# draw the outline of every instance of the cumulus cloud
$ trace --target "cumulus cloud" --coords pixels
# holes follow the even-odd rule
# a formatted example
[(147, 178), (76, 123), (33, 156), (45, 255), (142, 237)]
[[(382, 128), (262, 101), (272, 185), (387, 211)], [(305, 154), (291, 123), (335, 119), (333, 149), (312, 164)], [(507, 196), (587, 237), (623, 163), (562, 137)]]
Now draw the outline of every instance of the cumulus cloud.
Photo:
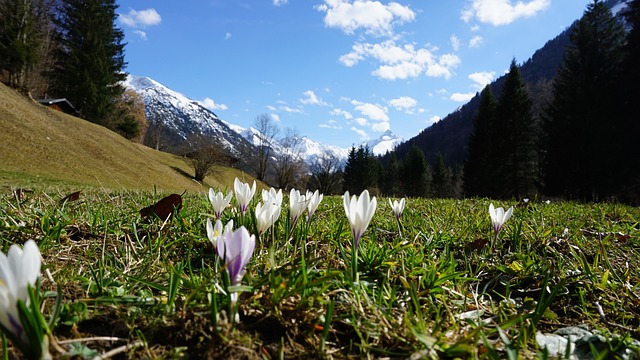
[(517, 1), (514, 5), (511, 0), (472, 0), (470, 5), (464, 9), (461, 14), (461, 19), (467, 23), (472, 19), (476, 19), (482, 23), (487, 23), (495, 26), (506, 25), (511, 23), (521, 17), (529, 17), (533, 16), (549, 7), (551, 0), (541, 0)]
[(457, 102), (466, 102), (472, 99), (476, 94), (475, 92), (467, 93), (456, 93), (458, 92), (454, 93), (450, 96), (450, 100)]
[(409, 111), (416, 107), (418, 102), (414, 99), (410, 97), (405, 96), (401, 96), (401, 97), (394, 99), (393, 99), (389, 101), (389, 105), (400, 111)]
[(340, 116), (347, 120), (352, 119), (353, 117), (351, 113), (347, 111), (337, 108), (330, 110), (330, 114), (336, 116)]
[(281, 119), (279, 114), (275, 113), (271, 113), (273, 114), (270, 114), (271, 118), (276, 122), (280, 122)]
[(211, 110), (227, 110), (228, 106), (224, 104), (218, 104), (212, 99), (208, 97), (207, 96), (204, 100), (198, 101), (199, 104)]
[(453, 69), (459, 65), (460, 61), (459, 57), (454, 54), (434, 55), (429, 49), (423, 48), (416, 49), (413, 44), (398, 45), (394, 40), (388, 40), (381, 43), (372, 44), (370, 43), (357, 43), (353, 45), (351, 52), (340, 57), (339, 61), (344, 65), (350, 67), (367, 58), (371, 58), (378, 61), (381, 65), (371, 73), (377, 77), (389, 80), (416, 78), (423, 74), (430, 77), (439, 77), (450, 78), (453, 73)]
[(369, 136), (364, 130), (356, 128), (357, 127), (351, 127), (351, 130), (355, 132), (360, 138), (362, 140), (368, 140), (369, 138)]
[(360, 102), (356, 100), (352, 100), (351, 104), (355, 106), (355, 110), (359, 111), (363, 115), (374, 121), (389, 121), (389, 117), (388, 117), (386, 108), (376, 104)]
[(138, 11), (131, 9), (128, 14), (119, 14), (119, 20), (123, 25), (135, 28), (143, 28), (147, 26), (157, 25), (161, 23), (161, 17), (155, 9), (152, 8)]
[(384, 121), (382, 122), (375, 123), (371, 125), (372, 130), (380, 132), (384, 132), (390, 129), (391, 128), (390, 123), (391, 122)]
[(495, 72), (478, 72), (468, 75), (468, 78), (475, 82), (476, 83), (472, 85), (472, 87), (480, 90), (482, 89), (493, 80), (495, 76)]
[(379, 1), (363, 0), (324, 0), (323, 4), (315, 6), (316, 10), (326, 13), (324, 20), (325, 26), (332, 28), (337, 28), (350, 35), (359, 30), (363, 30), (367, 34), (377, 36), (393, 35), (393, 29), (394, 25), (413, 21), (415, 18), (415, 12), (408, 7), (395, 2), (391, 2), (385, 5)]
[(303, 93), (305, 97), (299, 100), (303, 104), (309, 105), (328, 106), (329, 104), (325, 102), (312, 91), (312, 90), (308, 90)]
[(288, 0), (273, 0), (273, 5), (276, 6), (282, 6), (287, 4), (288, 2)]
[(278, 107), (278, 110), (290, 113), (303, 113), (303, 110), (298, 108), (292, 108), (288, 106), (284, 105), (282, 105)]

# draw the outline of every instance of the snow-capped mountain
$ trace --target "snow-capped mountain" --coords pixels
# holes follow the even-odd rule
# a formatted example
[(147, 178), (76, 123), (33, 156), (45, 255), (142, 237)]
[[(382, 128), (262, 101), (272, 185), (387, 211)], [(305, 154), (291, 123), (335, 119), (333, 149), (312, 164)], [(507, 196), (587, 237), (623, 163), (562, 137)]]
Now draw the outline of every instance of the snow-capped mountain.
[[(154, 132), (162, 135), (167, 147), (176, 147), (191, 136), (201, 134), (214, 136), (217, 142), (221, 145), (232, 155), (239, 155), (252, 146), (245, 139), (218, 118), (215, 113), (180, 93), (172, 90), (154, 80), (147, 77), (129, 75), (123, 85), (139, 94), (140, 94), (145, 104), (145, 111), (150, 127)], [(151, 135), (148, 131), (147, 138)]]
[(365, 145), (369, 147), (375, 156), (380, 156), (392, 151), (400, 143), (404, 142), (403, 138), (395, 134), (391, 130), (386, 130), (378, 139), (366, 141)]
[[(145, 104), (145, 112), (151, 129), (155, 132), (157, 137), (159, 132), (167, 146), (175, 149), (192, 135), (204, 134), (214, 136), (217, 142), (234, 155), (238, 155), (250, 153), (253, 147), (259, 145), (262, 134), (253, 127), (245, 128), (220, 119), (215, 113), (180, 93), (172, 90), (152, 79), (147, 77), (129, 75), (123, 86), (140, 94)], [(326, 154), (336, 156), (343, 164), (348, 156), (350, 149), (320, 143), (302, 135), (297, 145), (301, 157), (309, 164)], [(361, 143), (362, 146), (368, 146), (375, 155), (382, 155), (391, 150), (404, 140), (388, 130), (380, 138)], [(275, 140), (271, 146), (273, 158), (278, 158), (287, 149)], [(152, 132), (148, 130), (147, 137), (150, 137)], [(149, 141), (144, 140), (149, 145), (154, 145)]]
[[(346, 160), (349, 152), (349, 149), (342, 148), (337, 146), (322, 144), (305, 136), (303, 136), (298, 139), (297, 150), (302, 158), (309, 164), (319, 157), (325, 154), (330, 154), (338, 158), (342, 161)], [(245, 128), (226, 122), (224, 123), (255, 146), (259, 146), (261, 142), (262, 134), (256, 129), (252, 127)], [(285, 151), (284, 146), (277, 141), (274, 141), (272, 145), (273, 154), (276, 158)]]

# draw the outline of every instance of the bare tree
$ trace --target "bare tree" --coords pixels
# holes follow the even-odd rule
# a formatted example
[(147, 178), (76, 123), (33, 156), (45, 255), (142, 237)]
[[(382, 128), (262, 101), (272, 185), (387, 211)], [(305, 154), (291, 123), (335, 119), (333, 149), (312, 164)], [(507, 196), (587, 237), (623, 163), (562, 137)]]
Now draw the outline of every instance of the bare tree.
[(309, 167), (311, 174), (308, 185), (309, 190), (318, 190), (324, 194), (338, 194), (342, 192), (342, 165), (339, 157), (332, 152), (326, 151), (311, 163)]
[(257, 143), (254, 142), (257, 148), (257, 152), (255, 170), (256, 178), (261, 181), (266, 180), (268, 166), (270, 161), (271, 154), (274, 141), (279, 132), (279, 128), (275, 122), (269, 114), (259, 114), (254, 121), (254, 127), (259, 133)]
[(284, 137), (280, 139), (280, 143), (282, 150), (277, 159), (275, 166), (277, 184), (279, 188), (286, 190), (295, 185), (302, 177), (305, 166), (301, 153), (302, 138), (296, 129), (286, 128), (284, 131)]
[(193, 134), (187, 138), (183, 155), (186, 157), (194, 169), (194, 180), (198, 181), (202, 181), (207, 175), (211, 173), (214, 166), (229, 166), (238, 160), (227, 153), (220, 145), (213, 136), (202, 134)]

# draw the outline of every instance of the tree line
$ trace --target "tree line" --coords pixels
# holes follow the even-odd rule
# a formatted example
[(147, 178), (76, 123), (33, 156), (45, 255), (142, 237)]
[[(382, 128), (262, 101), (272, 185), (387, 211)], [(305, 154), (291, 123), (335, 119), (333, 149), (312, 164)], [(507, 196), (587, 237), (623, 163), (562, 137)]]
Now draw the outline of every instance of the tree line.
[(513, 60), (497, 100), (487, 86), (481, 94), (480, 102), (467, 148), (467, 157), (464, 168), (464, 190), (466, 196), (484, 196), (497, 198), (530, 197), (541, 194), (581, 201), (597, 201), (613, 199), (635, 203), (640, 203), (640, 152), (637, 143), (639, 126), (634, 113), (634, 99), (638, 98), (639, 31), (640, 0), (631, 1), (624, 15), (631, 31), (625, 32), (623, 23), (614, 16), (603, 1), (595, 0), (590, 3), (570, 35), (571, 42), (564, 52), (564, 60), (552, 84), (551, 98), (545, 104), (539, 117), (534, 116), (533, 105), (529, 92)]
[(9, 85), (31, 95), (35, 98), (66, 98), (76, 109), (82, 118), (109, 128), (132, 140), (141, 141), (146, 125), (142, 100), (135, 92), (125, 90), (121, 83), (126, 78), (124, 52), (124, 32), (115, 25), (117, 5), (114, 0), (0, 0), (0, 79)]

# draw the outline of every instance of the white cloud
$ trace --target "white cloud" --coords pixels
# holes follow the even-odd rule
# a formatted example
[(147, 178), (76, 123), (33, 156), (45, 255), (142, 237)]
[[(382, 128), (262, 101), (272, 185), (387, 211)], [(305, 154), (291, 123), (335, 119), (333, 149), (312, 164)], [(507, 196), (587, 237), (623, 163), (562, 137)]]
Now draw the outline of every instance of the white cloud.
[(391, 2), (385, 5), (379, 1), (365, 0), (324, 0), (323, 4), (315, 6), (316, 10), (326, 13), (324, 20), (325, 26), (333, 28), (337, 28), (348, 34), (353, 34), (358, 30), (364, 30), (364, 32), (371, 35), (380, 36), (393, 34), (393, 29), (394, 25), (413, 21), (415, 18), (415, 14), (413, 10), (396, 2)]
[(147, 9), (138, 11), (131, 9), (128, 14), (119, 14), (119, 21), (124, 25), (135, 28), (141, 27), (143, 28), (147, 26), (157, 25), (161, 23), (161, 17), (155, 9), (151, 8)]
[(454, 54), (446, 54), (439, 56), (434, 55), (429, 49), (423, 48), (416, 49), (413, 44), (397, 45), (395, 41), (388, 40), (381, 43), (374, 44), (368, 43), (356, 43), (352, 48), (351, 52), (340, 57), (339, 61), (344, 65), (350, 67), (367, 58), (372, 58), (381, 64), (372, 74), (380, 78), (390, 80), (416, 78), (423, 74), (432, 77), (444, 77), (448, 79), (453, 73), (453, 69), (459, 65), (460, 61), (459, 57)]
[(227, 110), (228, 106), (224, 104), (216, 104), (214, 100), (208, 97), (201, 101), (198, 101), (198, 103), (207, 108), (211, 110)]
[(471, 87), (478, 89), (482, 89), (493, 80), (495, 76), (495, 72), (477, 72), (469, 75), (468, 78), (475, 82), (475, 84)]
[(275, 113), (271, 113), (273, 114), (270, 114), (271, 118), (276, 122), (280, 122), (281, 119), (279, 114)]
[(351, 130), (355, 132), (359, 136), (361, 140), (368, 140), (369, 138), (368, 134), (363, 130), (361, 129), (355, 128), (357, 127), (352, 127)]
[(384, 121), (383, 122), (379, 122), (371, 125), (372, 130), (380, 132), (384, 132), (390, 129), (391, 128), (390, 123), (391, 122)]
[(358, 125), (362, 126), (366, 126), (368, 123), (367, 119), (362, 117), (359, 117), (354, 120)]
[(336, 116), (342, 116), (344, 119), (348, 120), (353, 118), (352, 114), (350, 112), (337, 108), (330, 110), (330, 114)]
[(303, 110), (298, 108), (292, 108), (288, 106), (284, 105), (278, 107), (279, 110), (290, 113), (303, 113)]
[(273, 5), (276, 6), (282, 6), (287, 4), (288, 2), (288, 0), (273, 0)]
[(309, 105), (328, 106), (329, 104), (325, 102), (319, 97), (311, 90), (307, 90), (302, 94), (306, 97), (299, 100), (303, 104)]
[(418, 102), (414, 99), (410, 97), (405, 96), (401, 96), (401, 97), (394, 99), (393, 99), (389, 101), (389, 105), (394, 107), (395, 108), (400, 111), (407, 111), (412, 109), (416, 107)]
[(367, 117), (372, 120), (379, 121), (389, 121), (389, 117), (388, 117), (386, 108), (376, 104), (366, 103), (360, 102), (352, 99), (351, 103), (355, 106), (355, 110), (359, 111), (363, 115)]
[(435, 123), (441, 120), (441, 117), (436, 115), (432, 115), (426, 122), (426, 124), (430, 125)]
[(461, 20), (468, 22), (475, 17), (479, 22), (490, 24), (494, 26), (506, 25), (511, 23), (521, 17), (530, 17), (535, 15), (539, 12), (547, 9), (550, 4), (551, 0), (531, 0), (526, 2), (522, 1), (518, 1), (514, 4), (509, 0), (472, 0), (470, 5), (464, 9), (461, 14)]
[(134, 34), (138, 35), (142, 40), (147, 40), (147, 36), (146, 32), (139, 30), (133, 30)]
[(231, 39), (232, 35), (230, 32), (226, 32), (225, 35), (225, 40), (227, 40)]
[(461, 44), (461, 40), (454, 34), (453, 33), (450, 37), (450, 41), (453, 49), (454, 51), (458, 51), (460, 48)]
[(469, 42), (469, 47), (473, 48), (477, 48), (481, 46), (484, 42), (484, 41), (483, 37), (479, 36), (474, 36)]
[(470, 92), (472, 93), (454, 93), (450, 96), (450, 100), (457, 102), (466, 102), (472, 99), (476, 94), (475, 92)]
[(266, 107), (269, 111), (273, 111), (272, 112), (277, 110), (277, 108), (271, 105), (267, 105)]
[(323, 123), (318, 126), (322, 128), (334, 129), (339, 130), (343, 128), (341, 125), (337, 124), (337, 121), (331, 119), (326, 122), (328, 123)]

